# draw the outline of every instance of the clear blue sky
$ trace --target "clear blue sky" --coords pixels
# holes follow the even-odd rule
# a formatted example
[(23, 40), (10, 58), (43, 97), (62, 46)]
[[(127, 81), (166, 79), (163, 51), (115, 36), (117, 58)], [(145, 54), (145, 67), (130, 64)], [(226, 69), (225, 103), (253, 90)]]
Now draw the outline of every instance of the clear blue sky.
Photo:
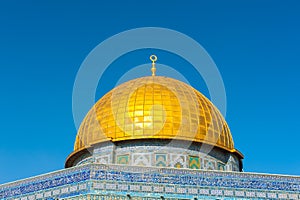
[[(11, 0), (0, 2), (0, 83), (1, 138), (0, 149), (1, 160), (0, 169), (0, 183), (11, 181), (63, 168), (65, 159), (72, 150), (76, 133), (72, 113), (72, 90), (77, 71), (87, 54), (102, 41), (111, 36), (125, 30), (140, 27), (150, 26), (170, 28), (186, 34), (198, 41), (212, 57), (221, 72), (227, 92), (227, 121), (231, 129), (236, 147), (245, 154), (244, 171), (300, 175), (300, 124), (299, 120), (300, 106), (299, 80), (300, 70), (300, 8), (299, 1), (252, 0), (220, 1), (116, 1), (79, 1), (16, 1)], [(105, 79), (100, 82), (97, 94), (98, 98), (114, 86), (116, 80), (132, 67), (148, 62), (149, 51), (137, 51), (124, 56), (111, 65), (105, 74)], [(180, 70), (184, 67), (188, 69), (189, 65), (175, 56), (166, 52), (156, 52), (160, 57), (160, 62)], [(185, 75), (197, 89), (207, 94), (205, 86), (197, 81), (191, 71), (187, 70)]]

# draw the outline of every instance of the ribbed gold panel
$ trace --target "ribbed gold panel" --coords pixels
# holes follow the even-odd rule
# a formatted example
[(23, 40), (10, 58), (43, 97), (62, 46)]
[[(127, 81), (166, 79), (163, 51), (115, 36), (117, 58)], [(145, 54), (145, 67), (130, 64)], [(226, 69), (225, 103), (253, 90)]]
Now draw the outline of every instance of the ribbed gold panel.
[(165, 77), (155, 76), (135, 79), (120, 85), (108, 93), (99, 100), (89, 112), (83, 121), (77, 134), (74, 151), (85, 148), (97, 143), (105, 141), (120, 141), (136, 139), (175, 139), (200, 142), (217, 146), (229, 151), (234, 151), (234, 146), (230, 131), (227, 124), (218, 110), (208, 99), (199, 92), (190, 86), (177, 80)]

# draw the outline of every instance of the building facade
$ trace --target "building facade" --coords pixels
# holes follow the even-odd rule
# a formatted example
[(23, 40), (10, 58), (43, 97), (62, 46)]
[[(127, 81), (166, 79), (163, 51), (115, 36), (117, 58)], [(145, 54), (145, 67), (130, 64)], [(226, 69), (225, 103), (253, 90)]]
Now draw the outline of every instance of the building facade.
[(78, 166), (35, 177), (6, 184), (0, 186), (0, 199), (28, 200), (41, 199), (55, 200), (56, 199), (106, 199), (139, 199), (143, 200), (158, 199), (245, 199), (300, 199), (300, 178), (291, 176), (263, 174), (239, 172), (231, 172), (204, 170), (145, 167), (121, 165), (87, 164)]
[(152, 63), (152, 76), (135, 79), (122, 84), (106, 94), (93, 106), (84, 119), (78, 131), (75, 141), (74, 150), (68, 157), (65, 164), (66, 169), (6, 184), (0, 185), (0, 199), (34, 200), (39, 199), (143, 199), (264, 199), (300, 199), (300, 177), (280, 175), (275, 175), (243, 172), (243, 155), (235, 148), (229, 127), (218, 109), (201, 93), (187, 84), (171, 78), (159, 76), (155, 76), (155, 56), (151, 56)]

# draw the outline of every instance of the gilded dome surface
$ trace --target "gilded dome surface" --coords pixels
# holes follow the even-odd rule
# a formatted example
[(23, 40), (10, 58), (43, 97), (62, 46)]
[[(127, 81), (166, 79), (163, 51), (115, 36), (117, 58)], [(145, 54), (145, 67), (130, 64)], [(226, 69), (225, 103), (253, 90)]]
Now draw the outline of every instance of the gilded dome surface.
[(112, 90), (102, 97), (90, 110), (83, 121), (79, 129), (74, 146), (74, 153), (98, 143), (106, 141), (114, 142), (119, 141), (143, 139), (172, 139), (203, 143), (219, 147), (231, 152), (235, 152), (233, 140), (227, 124), (223, 117), (215, 106), (202, 94), (190, 86), (180, 81), (170, 78), (159, 76), (150, 76), (136, 79), (130, 81), (122, 84)]

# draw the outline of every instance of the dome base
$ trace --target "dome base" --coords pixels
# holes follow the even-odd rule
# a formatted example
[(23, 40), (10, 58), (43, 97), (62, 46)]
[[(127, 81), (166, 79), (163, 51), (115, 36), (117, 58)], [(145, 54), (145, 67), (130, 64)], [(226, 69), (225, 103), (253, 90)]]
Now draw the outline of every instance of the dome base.
[(81, 152), (79, 156), (74, 155), (69, 158), (66, 163), (66, 167), (67, 167), (89, 163), (114, 164), (137, 166), (184, 168), (210, 170), (233, 171), (242, 171), (242, 157), (238, 154), (229, 152), (217, 147), (213, 147), (209, 145), (196, 142), (190, 142), (178, 140), (148, 140), (134, 140), (118, 142), (105, 142), (97, 144), (92, 147), (87, 151)]

